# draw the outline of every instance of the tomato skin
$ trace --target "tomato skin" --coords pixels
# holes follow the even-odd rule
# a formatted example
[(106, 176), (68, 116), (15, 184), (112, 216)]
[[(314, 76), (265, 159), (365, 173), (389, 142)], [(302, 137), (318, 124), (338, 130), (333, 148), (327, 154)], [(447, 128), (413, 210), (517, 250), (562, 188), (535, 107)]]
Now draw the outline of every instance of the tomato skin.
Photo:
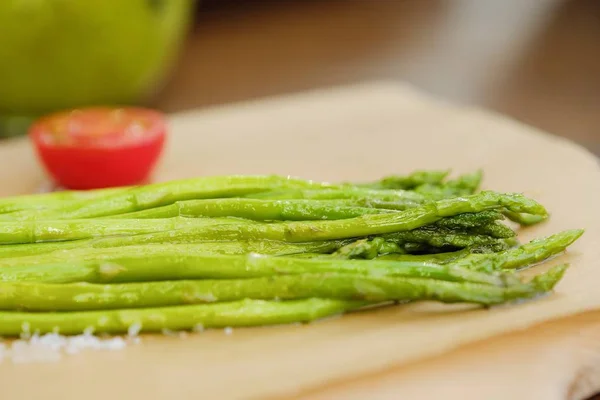
[[(161, 114), (150, 110), (132, 109), (124, 109), (135, 115), (139, 114), (146, 122), (150, 121), (151, 125), (147, 132), (134, 140), (119, 140), (119, 132), (108, 131), (104, 138), (100, 137), (99, 142), (95, 145), (93, 139), (85, 138), (86, 128), (82, 128), (84, 135), (76, 139), (75, 143), (63, 144), (48, 140), (48, 130), (49, 123), (58, 118), (65, 118), (65, 113), (57, 114), (42, 118), (32, 125), (29, 134), (38, 155), (46, 169), (55, 182), (67, 189), (80, 190), (135, 185), (145, 182), (158, 160), (164, 146), (166, 138), (166, 126)], [(111, 140), (114, 136), (114, 144), (106, 145), (106, 136)], [(95, 127), (90, 124), (90, 132)], [(100, 126), (104, 121), (98, 120)], [(94, 113), (99, 109), (91, 109)], [(86, 109), (80, 110), (85, 113)], [(107, 111), (111, 109), (101, 109)]]

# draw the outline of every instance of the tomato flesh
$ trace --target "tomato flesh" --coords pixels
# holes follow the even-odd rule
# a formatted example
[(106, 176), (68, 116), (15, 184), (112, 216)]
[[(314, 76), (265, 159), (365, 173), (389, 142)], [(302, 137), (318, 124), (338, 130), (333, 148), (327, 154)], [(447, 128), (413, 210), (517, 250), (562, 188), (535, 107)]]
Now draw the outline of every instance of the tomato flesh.
[(46, 169), (56, 182), (66, 188), (79, 190), (140, 184), (145, 181), (156, 163), (163, 149), (166, 135), (166, 125), (164, 116), (160, 112), (142, 108), (112, 108), (106, 107), (71, 110), (42, 117), (31, 126), (29, 134), (39, 156)]

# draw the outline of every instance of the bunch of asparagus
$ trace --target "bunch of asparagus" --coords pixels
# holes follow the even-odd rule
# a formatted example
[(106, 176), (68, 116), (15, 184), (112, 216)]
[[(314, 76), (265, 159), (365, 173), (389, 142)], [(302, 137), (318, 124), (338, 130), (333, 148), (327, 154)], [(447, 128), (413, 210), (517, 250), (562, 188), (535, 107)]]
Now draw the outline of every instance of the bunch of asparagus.
[(394, 302), (433, 301), (452, 303), (460, 302), (486, 306), (533, 298), (552, 290), (568, 266), (559, 265), (526, 281), (517, 271), (561, 253), (584, 232), (580, 230), (567, 231), (519, 245), (515, 231), (501, 221), (506, 218), (523, 226), (543, 222), (549, 215), (542, 205), (520, 194), (479, 191), (481, 172), (448, 179), (448, 171), (417, 171), (405, 176), (389, 176), (377, 182), (333, 184), (278, 176), (232, 176), (208, 177), (141, 186), (80, 192), (75, 191), (13, 197), (0, 201), (0, 335), (17, 335), (28, 332), (72, 334), (88, 331), (113, 333), (126, 332), (132, 325), (150, 331), (246, 326), (306, 322), (332, 315)]

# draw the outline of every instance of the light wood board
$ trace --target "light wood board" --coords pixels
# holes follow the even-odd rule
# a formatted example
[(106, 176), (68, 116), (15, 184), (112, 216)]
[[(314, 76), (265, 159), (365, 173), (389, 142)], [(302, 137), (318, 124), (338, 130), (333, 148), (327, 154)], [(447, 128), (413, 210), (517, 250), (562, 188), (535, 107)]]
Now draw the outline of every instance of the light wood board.
[[(406, 86), (382, 82), (303, 94), (172, 116), (169, 148), (156, 174), (157, 180), (230, 173), (280, 173), (321, 180), (365, 180), (421, 168), (452, 168), (456, 174), (483, 167), (487, 189), (522, 192), (541, 201), (553, 214), (550, 222), (520, 233), (523, 240), (571, 228), (586, 228), (586, 233), (567, 254), (551, 262), (569, 262), (573, 265), (553, 295), (529, 303), (486, 310), (424, 303), (358, 313), (305, 326), (235, 329), (232, 335), (211, 331), (182, 338), (144, 336), (142, 343), (118, 352), (92, 352), (71, 356), (56, 364), (0, 364), (0, 386), (3, 399), (129, 398), (225, 399), (306, 398), (575, 398), (600, 387), (600, 380), (589, 381), (584, 368), (600, 366), (600, 352), (588, 335), (600, 331), (600, 313), (548, 322), (583, 312), (600, 309), (599, 268), (600, 214), (597, 209), (600, 196), (600, 172), (596, 158), (576, 145), (495, 115), (438, 102)], [(18, 140), (1, 145), (0, 157), (5, 167), (0, 172), (0, 195), (34, 192), (44, 180), (26, 141)], [(543, 375), (550, 365), (555, 374)]]

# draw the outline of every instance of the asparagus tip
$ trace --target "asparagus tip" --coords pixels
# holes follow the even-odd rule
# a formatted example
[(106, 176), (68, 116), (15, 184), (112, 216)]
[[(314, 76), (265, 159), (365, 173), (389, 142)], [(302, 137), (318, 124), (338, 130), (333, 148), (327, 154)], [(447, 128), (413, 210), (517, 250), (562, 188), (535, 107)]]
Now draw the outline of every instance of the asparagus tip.
[(532, 283), (535, 288), (543, 292), (547, 292), (552, 290), (559, 281), (561, 280), (569, 266), (569, 264), (562, 264), (551, 268), (550, 270), (533, 278)]
[(555, 234), (550, 236), (545, 239), (540, 239), (546, 241), (547, 241), (549, 245), (555, 244), (563, 249), (565, 249), (572, 244), (582, 236), (585, 231), (582, 229), (573, 229), (569, 230), (566, 230)]

